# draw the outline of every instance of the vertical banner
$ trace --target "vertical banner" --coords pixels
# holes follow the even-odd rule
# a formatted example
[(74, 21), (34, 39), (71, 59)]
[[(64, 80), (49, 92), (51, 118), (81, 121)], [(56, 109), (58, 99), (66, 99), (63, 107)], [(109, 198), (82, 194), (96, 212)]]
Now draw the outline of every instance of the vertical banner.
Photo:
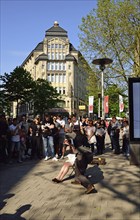
[(94, 100), (94, 96), (89, 96), (89, 113), (93, 113), (93, 106)]
[(123, 98), (120, 94), (119, 96), (119, 112), (123, 112), (124, 108)]
[(107, 114), (109, 113), (109, 96), (104, 96), (104, 113)]

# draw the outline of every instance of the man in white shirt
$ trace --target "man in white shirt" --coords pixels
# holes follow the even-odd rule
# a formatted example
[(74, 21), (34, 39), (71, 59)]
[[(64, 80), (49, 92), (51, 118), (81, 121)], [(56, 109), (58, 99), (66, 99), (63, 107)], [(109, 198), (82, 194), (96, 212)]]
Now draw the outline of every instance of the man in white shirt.
[(58, 115), (57, 118), (57, 120), (56, 120), (59, 125), (58, 127), (59, 131), (59, 152), (60, 156), (62, 156), (63, 158), (62, 151), (63, 145), (65, 138), (65, 129), (64, 131), (65, 127), (65, 121), (63, 119), (62, 115)]
[(9, 127), (9, 129), (11, 133), (11, 146), (10, 159), (10, 163), (13, 155), (14, 149), (17, 153), (18, 161), (20, 164), (22, 161), (21, 162), (20, 147), (20, 134), (21, 126), (19, 123), (18, 125), (17, 118), (15, 118), (14, 117), (13, 122)]

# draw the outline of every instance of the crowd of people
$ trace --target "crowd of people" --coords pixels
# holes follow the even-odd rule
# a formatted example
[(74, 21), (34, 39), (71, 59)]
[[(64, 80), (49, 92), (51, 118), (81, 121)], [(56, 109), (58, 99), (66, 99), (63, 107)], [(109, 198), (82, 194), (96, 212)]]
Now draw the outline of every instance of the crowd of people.
[[(92, 191), (96, 192), (95, 187), (84, 174), (88, 165), (89, 161), (89, 158), (85, 155), (90, 152), (90, 159), (94, 157), (96, 155), (100, 155), (104, 154), (106, 148), (105, 145), (105, 138), (107, 133), (110, 138), (111, 145), (110, 146), (112, 151), (116, 154), (122, 153), (129, 158), (130, 147), (129, 142), (129, 121), (125, 118), (119, 122), (115, 116), (109, 121), (99, 118), (96, 120), (86, 117), (82, 117), (78, 120), (75, 114), (68, 118), (65, 118), (61, 115), (53, 116), (46, 114), (45, 115), (42, 121), (40, 115), (38, 115), (32, 120), (28, 120), (24, 115), (18, 119), (16, 118), (10, 119), (12, 118), (6, 119), (5, 114), (0, 114), (0, 162), (8, 163), (11, 164), (16, 161), (19, 163), (21, 163), (27, 159), (33, 160), (37, 159), (47, 161), (51, 159), (53, 161), (57, 161), (66, 157), (68, 157), (64, 163), (60, 171), (56, 177), (51, 180), (55, 183), (61, 183), (68, 172), (70, 167), (74, 167), (75, 175), (75, 180), (71, 182), (74, 184), (79, 184), (83, 185), (86, 189), (87, 194)], [(122, 146), (120, 146), (120, 133), (122, 138)], [(82, 148), (82, 147), (84, 147), (84, 152)]]
[[(75, 131), (74, 133), (75, 126), (80, 125), (80, 132), (85, 136), (87, 141), (86, 146), (89, 147), (94, 155), (100, 155), (104, 153), (105, 147), (105, 139), (106, 133), (108, 133), (111, 141), (111, 148), (116, 155), (122, 152), (127, 156), (129, 156), (129, 122), (125, 117), (122, 121), (118, 121), (115, 116), (109, 122), (100, 118), (93, 120), (87, 117), (82, 117), (79, 121), (75, 114), (68, 118), (65, 118), (61, 115), (53, 116), (46, 114), (43, 121), (38, 114), (32, 121), (27, 120), (26, 116), (22, 116), (20, 119), (15, 118), (7, 120), (3, 113), (0, 117), (0, 161), (11, 163), (13, 162), (13, 158), (17, 158), (17, 161), (20, 163), (27, 158), (34, 159), (43, 159), (46, 161), (50, 159), (56, 161), (61, 158), (62, 160), (65, 156), (66, 149), (70, 148), (71, 145), (73, 145), (73, 140), (75, 136)], [(121, 147), (119, 141), (121, 132), (123, 141), (122, 145)]]

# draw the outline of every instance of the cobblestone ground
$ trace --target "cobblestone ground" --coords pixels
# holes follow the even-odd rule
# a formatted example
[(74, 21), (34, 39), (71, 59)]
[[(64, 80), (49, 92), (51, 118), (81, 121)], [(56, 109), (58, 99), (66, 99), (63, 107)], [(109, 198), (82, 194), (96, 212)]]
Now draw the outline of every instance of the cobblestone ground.
[(0, 220), (53, 220), (132, 220), (140, 220), (140, 170), (138, 166), (130, 165), (129, 161), (121, 154), (116, 156), (110, 149), (109, 144), (106, 140), (106, 152), (103, 156), (106, 160), (106, 165), (89, 165), (87, 172), (87, 174), (95, 185), (98, 193), (86, 195), (85, 190), (82, 186), (72, 185), (71, 180), (74, 176), (70, 174), (72, 169), (66, 177), (65, 181), (59, 184), (54, 184), (51, 180), (58, 172), (63, 164), (64, 160), (56, 161), (26, 161), (21, 164), (4, 165), (0, 164)]

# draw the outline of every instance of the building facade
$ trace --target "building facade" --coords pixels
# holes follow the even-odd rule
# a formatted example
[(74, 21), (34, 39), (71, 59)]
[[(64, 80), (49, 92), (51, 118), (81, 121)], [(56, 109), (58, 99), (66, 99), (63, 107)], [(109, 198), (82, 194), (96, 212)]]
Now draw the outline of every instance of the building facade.
[(73, 47), (68, 38), (67, 31), (60, 27), (57, 21), (55, 21), (53, 26), (45, 32), (45, 36), (42, 42), (40, 42), (24, 61), (21, 66), (25, 69), (30, 72), (33, 79), (36, 80), (39, 78), (46, 79), (50, 82), (52, 86), (56, 88), (57, 92), (61, 94), (62, 98), (62, 102), (58, 108), (48, 110), (53, 113), (62, 112), (66, 112), (70, 114), (76, 113), (79, 114), (79, 105), (85, 105), (86, 97), (86, 83), (87, 75), (86, 71), (82, 67), (82, 60), (84, 60), (80, 52)]

